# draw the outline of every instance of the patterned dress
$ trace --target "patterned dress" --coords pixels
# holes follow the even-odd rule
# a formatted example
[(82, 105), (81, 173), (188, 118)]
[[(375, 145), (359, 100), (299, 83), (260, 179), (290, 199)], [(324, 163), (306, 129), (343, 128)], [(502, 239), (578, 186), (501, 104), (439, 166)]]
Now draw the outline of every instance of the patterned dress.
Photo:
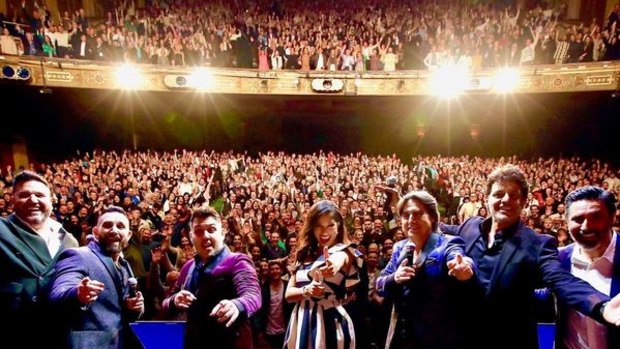
[[(321, 298), (309, 297), (297, 302), (293, 310), (285, 338), (284, 349), (355, 349), (355, 337), (353, 323), (343, 306), (343, 302), (346, 297), (348, 290), (359, 282), (358, 270), (361, 266), (362, 260), (360, 252), (345, 244), (338, 244), (329, 249), (330, 253), (347, 250), (355, 258), (346, 274), (341, 270), (333, 276), (324, 280), (325, 292)], [(298, 265), (295, 276), (296, 282), (295, 287), (302, 287), (309, 284), (312, 280), (310, 272), (321, 267), (325, 264), (322, 254), (315, 262)]]

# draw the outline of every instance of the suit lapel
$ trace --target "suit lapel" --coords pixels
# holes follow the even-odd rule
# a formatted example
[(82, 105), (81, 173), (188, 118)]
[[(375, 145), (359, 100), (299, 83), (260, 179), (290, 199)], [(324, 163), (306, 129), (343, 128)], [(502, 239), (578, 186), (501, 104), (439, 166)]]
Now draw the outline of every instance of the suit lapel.
[(436, 246), (439, 239), (440, 234), (436, 232), (433, 232), (429, 237), (426, 242), (420, 254), (416, 259), (414, 263), (416, 267), (419, 267), (423, 265), (427, 258), (430, 252), (432, 252), (435, 247)]
[(492, 285), (487, 290), (487, 295), (492, 288), (496, 285), (502, 274), (505, 270), (508, 264), (511, 260), (519, 247), (521, 243), (521, 238), (519, 235), (515, 235), (504, 243), (500, 256), (500, 260), (495, 266), (492, 274), (490, 284)]
[[(40, 236), (13, 214), (8, 217), (8, 221), (13, 225), (13, 229), (11, 231), (15, 237), (19, 240), (32, 252), (31, 256), (34, 256), (38, 261), (37, 265), (48, 266), (52, 263), (52, 257), (51, 257), (44, 240)], [(33, 270), (37, 270), (36, 266), (32, 264), (31, 258), (24, 258), (24, 262), (29, 264)], [(38, 272), (42, 272), (42, 270), (38, 270)]]
[(104, 255), (99, 246), (96, 242), (90, 242), (89, 247), (98, 258), (105, 267), (113, 281), (119, 297), (121, 297), (123, 293), (122, 292), (122, 284), (121, 280), (120, 271), (117, 269), (112, 260), (109, 256)]

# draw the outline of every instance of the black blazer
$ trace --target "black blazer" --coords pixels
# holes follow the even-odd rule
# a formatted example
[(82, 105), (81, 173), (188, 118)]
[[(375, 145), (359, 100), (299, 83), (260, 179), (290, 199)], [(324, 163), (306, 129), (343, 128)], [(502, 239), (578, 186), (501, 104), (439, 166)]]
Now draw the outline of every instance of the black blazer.
[[(557, 245), (554, 238), (548, 235), (538, 234), (520, 221), (505, 231), (510, 237), (504, 243), (498, 262), (494, 267), (478, 317), (482, 317), (482, 322), (478, 326), (480, 332), (478, 348), (531, 349), (538, 349), (535, 290), (543, 285), (551, 288), (560, 302), (598, 320), (603, 321), (598, 311), (601, 304), (610, 298), (597, 291), (584, 281), (573, 276), (561, 267), (558, 257)], [(473, 216), (460, 226), (441, 226), (445, 232), (459, 235), (465, 240), (466, 246), (465, 252), (469, 255), (477, 239), (481, 238), (483, 218)], [(475, 260), (476, 265), (480, 266), (480, 261)]]

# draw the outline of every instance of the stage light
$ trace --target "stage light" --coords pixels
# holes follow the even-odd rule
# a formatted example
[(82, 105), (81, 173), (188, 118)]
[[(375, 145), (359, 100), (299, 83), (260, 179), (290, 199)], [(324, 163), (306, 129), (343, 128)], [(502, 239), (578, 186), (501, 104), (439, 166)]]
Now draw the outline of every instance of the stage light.
[(450, 99), (456, 97), (465, 91), (469, 83), (469, 72), (465, 67), (454, 65), (448, 65), (450, 66), (445, 66), (433, 72), (430, 78), (430, 86), (429, 87), (432, 94), (443, 99)]
[(213, 89), (215, 85), (215, 80), (213, 75), (209, 69), (203, 68), (198, 68), (193, 71), (188, 77), (188, 86), (196, 89), (199, 91), (208, 91)]
[(499, 93), (509, 93), (514, 91), (518, 86), (520, 81), (520, 77), (519, 70), (515, 68), (502, 68), (495, 73), (493, 86), (495, 91)]
[(142, 86), (143, 82), (143, 78), (142, 74), (138, 68), (128, 65), (124, 65), (119, 67), (116, 71), (116, 75), (117, 83), (120, 88), (128, 90), (136, 89)]

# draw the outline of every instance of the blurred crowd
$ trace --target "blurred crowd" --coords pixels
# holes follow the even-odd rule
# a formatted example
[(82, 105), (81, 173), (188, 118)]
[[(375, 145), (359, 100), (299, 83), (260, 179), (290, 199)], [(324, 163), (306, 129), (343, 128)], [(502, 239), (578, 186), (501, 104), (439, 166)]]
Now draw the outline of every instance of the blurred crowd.
[(524, 9), (472, 1), (386, 0), (299, 1), (289, 0), (240, 0), (232, 1), (210, 0), (150, 1), (145, 8), (138, 9), (133, 1), (123, 1), (102, 20), (88, 19), (81, 9), (73, 13), (51, 13), (45, 5), (27, 6), (25, 1), (18, 7), (9, 6), (8, 13), (2, 16), (2, 35), (0, 39), (0, 54), (25, 55), (173, 66), (200, 66), (250, 68), (262, 70), (328, 70), (389, 71), (407, 69), (437, 69), (447, 65), (457, 65), (470, 69), (539, 64), (557, 64), (611, 60), (619, 59), (620, 7), (616, 6), (603, 23), (573, 23), (565, 20), (566, 5), (560, 1), (540, 1), (534, 8)]

